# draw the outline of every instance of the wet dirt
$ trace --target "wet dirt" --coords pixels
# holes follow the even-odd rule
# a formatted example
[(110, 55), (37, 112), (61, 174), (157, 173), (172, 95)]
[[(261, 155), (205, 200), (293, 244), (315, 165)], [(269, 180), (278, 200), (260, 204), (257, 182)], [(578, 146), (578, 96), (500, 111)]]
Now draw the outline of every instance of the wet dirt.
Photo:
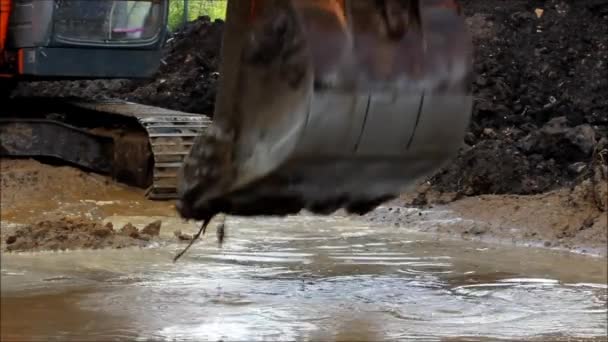
[(67, 166), (55, 166), (28, 159), (11, 159), (1, 158), (0, 163), (0, 213), (2, 220), (21, 224), (34, 224), (41, 221), (53, 221), (76, 215), (93, 220), (100, 220), (108, 216), (136, 212), (142, 215), (154, 216), (165, 215), (174, 211), (174, 204), (170, 202), (152, 201), (146, 199), (144, 190), (127, 186), (117, 183), (106, 177)]
[(608, 154), (605, 143), (600, 145), (601, 138), (608, 136), (608, 47), (606, 36), (608, 29), (608, 2), (603, 0), (587, 1), (535, 1), (519, 0), (507, 1), (495, 0), (483, 1), (463, 0), (462, 4), (475, 42), (475, 54), (473, 92), (475, 98), (472, 123), (466, 139), (468, 146), (453, 163), (433, 177), (431, 181), (435, 190), (460, 193), (468, 196), (486, 194), (536, 194), (571, 185), (587, 177), (584, 172), (592, 158), (592, 152)]
[[(105, 177), (85, 172), (71, 167), (46, 165), (34, 160), (22, 160), (0, 159), (0, 249), (6, 251), (61, 250), (87, 248), (121, 248), (129, 246), (146, 246), (155, 241), (160, 229), (160, 223), (153, 217), (171, 215), (174, 211), (173, 203), (166, 202), (157, 202), (146, 200), (143, 190), (115, 183)], [(147, 216), (146, 222), (138, 222), (136, 226), (128, 222), (122, 222), (114, 225), (105, 218), (135, 212)]]
[[(407, 195), (366, 215), (367, 219), (373, 222), (391, 225), (436, 234), (447, 239), (459, 239), (499, 243), (509, 245), (527, 246), (566, 250), (581, 253), (597, 255), (605, 258), (608, 254), (608, 226), (606, 210), (599, 210), (589, 188), (594, 186), (588, 180), (574, 189), (562, 189), (536, 195), (485, 195), (456, 199), (458, 195), (430, 191)], [(427, 224), (430, 219), (440, 220), (433, 225)], [(604, 182), (602, 191), (608, 190)]]
[(98, 222), (81, 218), (77, 219), (64, 218), (56, 221), (44, 221), (16, 229), (14, 233), (1, 234), (5, 238), (3, 242), (5, 250), (9, 252), (38, 251), (46, 250), (51, 251), (60, 251), (80, 249), (121, 248), (136, 246), (141, 247), (147, 246), (159, 233), (161, 222), (156, 220), (140, 230), (128, 223), (119, 230), (115, 230), (112, 223), (102, 224)]

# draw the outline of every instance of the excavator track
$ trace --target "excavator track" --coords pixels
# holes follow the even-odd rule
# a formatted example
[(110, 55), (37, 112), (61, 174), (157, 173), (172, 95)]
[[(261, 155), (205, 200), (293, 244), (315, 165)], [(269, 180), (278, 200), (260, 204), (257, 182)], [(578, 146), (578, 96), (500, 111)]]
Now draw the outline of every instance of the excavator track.
[[(211, 123), (210, 118), (203, 115), (188, 113), (119, 100), (90, 101), (58, 100), (53, 99), (40, 106), (40, 101), (36, 100), (40, 107), (46, 108), (44, 113), (32, 116), (30, 109), (23, 105), (23, 100), (14, 105), (12, 111), (3, 112), (0, 118), (0, 156), (21, 157), (54, 157), (99, 173), (110, 174), (119, 181), (146, 188), (146, 197), (155, 200), (169, 200), (177, 198), (177, 182), (178, 170), (194, 143), (195, 138), (203, 132)], [(136, 129), (130, 128), (126, 133), (116, 134), (100, 133), (99, 124), (93, 129), (80, 124), (82, 120), (106, 122), (108, 127), (124, 121), (137, 122)], [(55, 118), (67, 116), (79, 118), (79, 120), (59, 120)], [(141, 136), (143, 130), (147, 139), (134, 139), (135, 135)]]
[(154, 161), (152, 183), (147, 190), (146, 194), (147, 198), (162, 200), (177, 198), (177, 179), (178, 171), (194, 143), (195, 138), (211, 124), (211, 120), (207, 116), (189, 113), (123, 101), (112, 100), (100, 102), (74, 102), (73, 105), (99, 112), (134, 117), (146, 131)]

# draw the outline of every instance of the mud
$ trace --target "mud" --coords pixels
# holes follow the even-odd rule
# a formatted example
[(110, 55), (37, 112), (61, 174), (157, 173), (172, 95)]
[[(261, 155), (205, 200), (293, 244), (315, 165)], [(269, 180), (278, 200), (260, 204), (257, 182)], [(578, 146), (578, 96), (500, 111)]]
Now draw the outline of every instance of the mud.
[[(608, 185), (604, 182), (597, 184), (588, 179), (572, 189), (566, 188), (535, 195), (484, 195), (462, 198), (456, 193), (443, 193), (434, 191), (428, 185), (419, 187), (418, 192), (406, 195), (367, 215), (366, 219), (373, 223), (384, 224), (436, 234), (445, 238), (481, 241), (510, 245), (538, 247), (566, 250), (579, 253), (596, 255), (604, 257), (608, 256), (608, 226), (605, 202), (599, 202), (592, 194), (601, 193), (607, 198)], [(442, 221), (433, 225), (424, 224), (433, 218)]]
[(119, 230), (115, 230), (111, 223), (104, 224), (84, 218), (64, 218), (56, 221), (44, 221), (17, 229), (12, 233), (7, 234), (3, 232), (2, 237), (7, 236), (4, 240), (4, 249), (9, 252), (37, 251), (46, 250), (54, 251), (65, 250), (110, 248), (143, 247), (149, 244), (158, 235), (160, 228), (160, 221), (153, 222), (140, 231), (129, 223)]
[(468, 145), (454, 162), (432, 178), (433, 187), (438, 191), (455, 192), (468, 196), (486, 194), (536, 194), (575, 184), (589, 177), (585, 173), (594, 153), (608, 155), (605, 144), (600, 144), (600, 139), (608, 134), (608, 44), (605, 36), (608, 31), (608, 1), (504, 1), (496, 0), (482, 1), (464, 0), (463, 5), (475, 43), (474, 83), (472, 87), (475, 98), (472, 123), (466, 141)]
[[(181, 226), (174, 222), (164, 228), (169, 230), (159, 239), (148, 239), (147, 236), (158, 236), (161, 228), (159, 219), (177, 216), (173, 202), (147, 201), (142, 190), (117, 184), (103, 177), (65, 166), (57, 167), (30, 160), (14, 160), (0, 159), (1, 188), (0, 225), (1, 250), (30, 250), (145, 246), (151, 241), (174, 241), (186, 243), (192, 239), (192, 230)], [(390, 225), (433, 233), (448, 238), (480, 240), (484, 241), (565, 249), (593, 254), (606, 255), (607, 234), (606, 203), (608, 187), (605, 181), (595, 182), (590, 179), (573, 189), (564, 189), (537, 195), (490, 195), (463, 197), (457, 193), (438, 192), (427, 184), (363, 218), (375, 224)], [(424, 224), (435, 215), (446, 215), (439, 218), (444, 224)], [(114, 225), (110, 231), (104, 225), (112, 221)], [(16, 244), (9, 248), (8, 238)], [(139, 215), (138, 221), (133, 221), (133, 215)]]
[(147, 201), (142, 190), (115, 183), (105, 177), (85, 172), (71, 167), (46, 165), (34, 160), (18, 160), (0, 159), (0, 251), (25, 251), (112, 248), (120, 248), (132, 246), (145, 246), (157, 239), (161, 228), (161, 222), (150, 218), (144, 223), (138, 223), (139, 229), (129, 223), (113, 226), (106, 221), (107, 217), (136, 212), (147, 217), (171, 215), (174, 211), (172, 203)]
[(41, 221), (55, 221), (74, 214), (98, 221), (112, 215), (122, 215), (134, 212), (149, 216), (163, 216), (174, 212), (174, 203), (145, 200), (145, 190), (130, 187), (114, 182), (107, 177), (87, 172), (67, 166), (55, 166), (28, 159), (14, 160), (1, 158), (0, 163), (0, 217), (3, 222), (13, 222), (19, 224), (34, 224)]

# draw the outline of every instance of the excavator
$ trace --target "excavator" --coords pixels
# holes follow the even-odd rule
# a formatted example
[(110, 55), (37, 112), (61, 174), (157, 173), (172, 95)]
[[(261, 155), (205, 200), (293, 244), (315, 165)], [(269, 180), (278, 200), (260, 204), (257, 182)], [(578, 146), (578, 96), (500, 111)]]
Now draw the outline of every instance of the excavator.
[[(201, 115), (173, 112), (155, 116), (155, 108), (131, 104), (139, 114), (132, 114), (143, 126), (146, 120), (165, 130), (162, 143), (148, 130), (153, 159), (153, 184), (165, 176), (171, 179), (166, 198), (176, 199), (176, 210), (185, 219), (209, 221), (215, 214), (242, 215), (289, 215), (305, 210), (325, 216), (343, 208), (348, 213), (363, 214), (406, 191), (419, 180), (444, 166), (460, 149), (470, 119), (472, 103), (470, 84), (472, 64), (472, 40), (467, 31), (461, 8), (456, 0), (228, 0), (222, 47), (219, 84), (212, 121)], [(159, 0), (125, 1), (55, 0), (43, 17), (45, 25), (29, 25), (37, 30), (37, 40), (19, 44), (17, 31), (24, 25), (10, 25), (19, 4), (45, 2), (38, 0), (2, 0), (0, 36), (11, 37), (0, 40), (4, 57), (3, 78), (143, 77), (153, 70), (158, 59), (167, 12), (166, 2)], [(92, 115), (101, 113), (128, 115), (119, 109), (124, 103), (78, 103), (69, 106)], [(115, 5), (131, 5), (145, 3), (149, 14), (131, 22)], [(176, 143), (172, 138), (185, 139), (184, 132), (173, 133), (179, 116), (190, 125), (187, 145)], [(85, 14), (76, 10), (63, 12), (62, 7), (76, 2), (101, 23), (93, 25)], [(114, 162), (130, 161), (122, 174), (145, 164), (123, 156)], [(78, 70), (57, 67), (62, 63), (44, 65), (51, 55)], [(179, 159), (161, 160), (180, 145)], [(129, 71), (117, 66), (116, 60), (129, 61)], [(33, 23), (41, 19), (30, 11)], [(174, 167), (157, 170), (156, 164)], [(75, 42), (87, 45), (77, 49)], [(0, 152), (8, 150), (3, 142)]]
[(170, 200), (176, 197), (177, 172), (195, 137), (210, 123), (209, 118), (198, 113), (187, 113), (111, 99), (103, 100), (63, 99), (38, 96), (22, 98), (10, 98), (11, 89), (19, 82), (69, 80), (114, 79), (146, 79), (154, 77), (159, 68), (168, 32), (167, 28), (169, 9), (168, 0), (0, 0), (0, 102), (0, 157), (30, 157), (63, 162), (88, 170), (108, 175), (120, 182), (146, 189), (146, 197), (156, 200)]

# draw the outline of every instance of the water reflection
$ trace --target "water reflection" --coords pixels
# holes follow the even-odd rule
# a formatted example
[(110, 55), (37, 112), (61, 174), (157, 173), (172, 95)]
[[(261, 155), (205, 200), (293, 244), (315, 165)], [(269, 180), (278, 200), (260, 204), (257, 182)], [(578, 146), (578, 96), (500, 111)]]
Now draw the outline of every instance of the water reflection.
[[(550, 251), (505, 249), (468, 243), (441, 242), (388, 227), (372, 227), (340, 218), (291, 217), (285, 220), (275, 219), (253, 220), (231, 219), (228, 239), (222, 250), (210, 239), (194, 246), (180, 262), (173, 264), (170, 259), (184, 245), (166, 244), (159, 248), (112, 251), (81, 251), (66, 253), (27, 253), (19, 255), (2, 255), (2, 314), (1, 331), (3, 339), (110, 339), (115, 338), (147, 340), (351, 340), (413, 339), (430, 340), (537, 339), (560, 336), (602, 339), (607, 332), (607, 309), (606, 265), (604, 261)], [(171, 220), (164, 225), (171, 230)]]

